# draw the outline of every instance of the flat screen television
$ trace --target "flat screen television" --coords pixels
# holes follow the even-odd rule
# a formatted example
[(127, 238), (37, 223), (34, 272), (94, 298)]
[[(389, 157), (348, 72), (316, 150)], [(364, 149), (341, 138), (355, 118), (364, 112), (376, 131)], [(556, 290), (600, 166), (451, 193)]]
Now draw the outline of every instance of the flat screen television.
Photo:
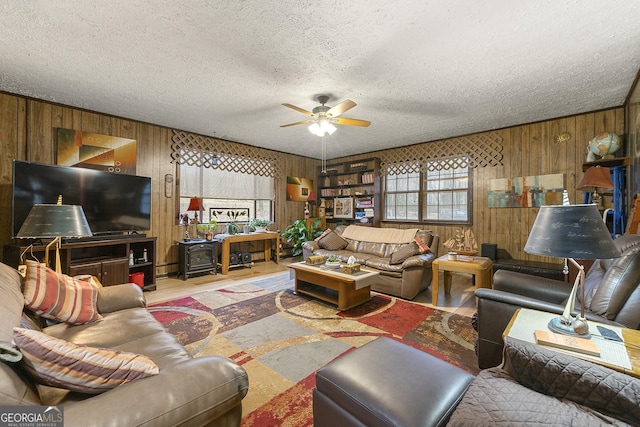
[(63, 205), (81, 205), (93, 234), (97, 235), (122, 234), (128, 232), (136, 232), (150, 229), (151, 187), (151, 179), (148, 177), (120, 174), (91, 169), (50, 165), (14, 160), (13, 165), (12, 233), (15, 237), (34, 204), (55, 204), (59, 195), (63, 196)]

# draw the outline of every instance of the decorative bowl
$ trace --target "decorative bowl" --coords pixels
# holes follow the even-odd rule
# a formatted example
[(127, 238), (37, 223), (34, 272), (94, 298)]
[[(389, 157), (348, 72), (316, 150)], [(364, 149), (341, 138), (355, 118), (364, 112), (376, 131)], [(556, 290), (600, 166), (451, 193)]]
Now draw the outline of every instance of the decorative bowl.
[(339, 263), (341, 262), (331, 262), (327, 261), (325, 264), (326, 267), (329, 268), (339, 268), (341, 264)]

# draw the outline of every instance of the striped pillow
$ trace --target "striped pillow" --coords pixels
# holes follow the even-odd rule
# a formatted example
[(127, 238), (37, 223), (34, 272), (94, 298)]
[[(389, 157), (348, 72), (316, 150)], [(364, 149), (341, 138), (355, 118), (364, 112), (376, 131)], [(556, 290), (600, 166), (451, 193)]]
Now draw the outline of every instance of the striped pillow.
[(88, 394), (98, 394), (134, 380), (158, 374), (160, 370), (153, 361), (145, 356), (122, 351), (102, 349), (79, 345), (55, 338), (38, 331), (19, 328), (13, 328), (13, 339), (23, 356), (23, 361), (25, 368), (38, 383)]
[(34, 261), (26, 260), (27, 269), (24, 290), (25, 305), (37, 314), (45, 318), (59, 321), (70, 324), (82, 324), (103, 319), (97, 309), (98, 286), (89, 282), (74, 279), (66, 275), (57, 273), (43, 264)]

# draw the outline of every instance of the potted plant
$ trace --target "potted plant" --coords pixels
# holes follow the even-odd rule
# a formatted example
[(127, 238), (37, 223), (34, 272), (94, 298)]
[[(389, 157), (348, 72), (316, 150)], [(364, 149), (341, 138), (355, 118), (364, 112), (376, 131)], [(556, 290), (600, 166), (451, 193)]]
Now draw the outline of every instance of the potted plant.
[(267, 231), (267, 227), (272, 224), (272, 221), (264, 219), (260, 219), (256, 218), (252, 220), (251, 219), (250, 225), (254, 228), (256, 232), (263, 232)]
[(308, 228), (305, 220), (297, 220), (281, 233), (281, 237), (285, 239), (288, 242), (293, 244), (292, 252), (292, 256), (295, 257), (302, 255), (302, 244), (306, 241), (312, 240), (322, 233), (318, 231), (321, 221), (318, 217)]
[[(225, 229), (226, 234), (234, 235), (239, 232), (239, 228), (237, 223), (240, 217), (246, 215), (246, 210), (232, 210), (226, 210), (226, 215), (228, 219)], [(225, 211), (212, 211), (212, 215), (218, 218)]]
[(340, 266), (340, 259), (335, 255), (332, 254), (327, 257), (325, 265), (328, 267), (332, 268), (336, 268)]
[(204, 234), (205, 239), (209, 241), (213, 240), (213, 235), (217, 229), (217, 221), (214, 219), (210, 219), (209, 223), (207, 225), (206, 223), (200, 224), (197, 225), (198, 232)]

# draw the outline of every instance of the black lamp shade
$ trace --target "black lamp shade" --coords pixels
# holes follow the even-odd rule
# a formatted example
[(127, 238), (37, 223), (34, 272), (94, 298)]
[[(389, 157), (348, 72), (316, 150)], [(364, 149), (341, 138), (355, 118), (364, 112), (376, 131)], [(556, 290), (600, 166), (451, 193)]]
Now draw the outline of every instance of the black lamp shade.
[(582, 259), (607, 259), (620, 257), (621, 253), (615, 244), (595, 204), (542, 206), (537, 216), (524, 249), (528, 253), (536, 255), (552, 257)]
[(36, 204), (32, 208), (24, 223), (17, 234), (16, 238), (27, 238), (84, 237), (93, 236), (81, 206), (73, 205), (41, 204)]

